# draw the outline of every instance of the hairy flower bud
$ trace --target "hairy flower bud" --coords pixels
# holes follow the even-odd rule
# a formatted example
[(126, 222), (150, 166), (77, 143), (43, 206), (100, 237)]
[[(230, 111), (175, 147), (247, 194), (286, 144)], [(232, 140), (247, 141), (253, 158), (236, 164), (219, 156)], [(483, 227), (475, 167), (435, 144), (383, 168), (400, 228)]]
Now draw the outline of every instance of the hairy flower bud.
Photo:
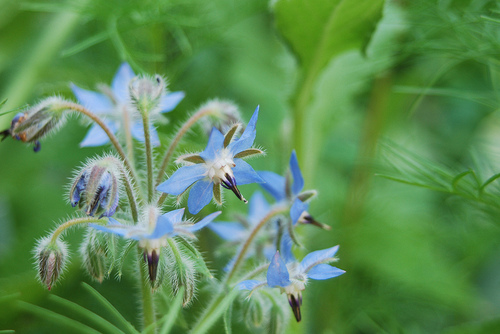
[(55, 243), (51, 242), (51, 238), (43, 238), (38, 243), (35, 249), (35, 259), (39, 275), (39, 279), (42, 284), (46, 285), (49, 290), (50, 290), (64, 269), (65, 261), (67, 258), (67, 245), (62, 241), (58, 239)]
[(166, 91), (166, 84), (164, 79), (161, 76), (157, 75), (153, 78), (145, 76), (135, 77), (131, 82), (129, 87), (130, 91), (130, 96), (132, 101), (136, 106), (140, 113), (146, 112), (150, 113), (158, 107), (160, 106), (161, 98), (165, 95)]
[(109, 274), (110, 266), (112, 261), (110, 251), (108, 246), (108, 242), (110, 235), (102, 233), (98, 233), (95, 229), (88, 229), (86, 236), (80, 248), (80, 253), (82, 257), (84, 267), (92, 278), (101, 283)]
[(115, 212), (119, 202), (120, 174), (116, 166), (115, 158), (105, 157), (98, 160), (90, 161), (76, 176), (70, 189), (69, 196), (70, 202), (73, 207), (77, 206), (85, 212), (87, 216), (111, 217)]
[(23, 112), (16, 114), (12, 120), (10, 128), (1, 132), (0, 135), (3, 136), (2, 140), (9, 136), (13, 137), (14, 139), (29, 143), (34, 143), (34, 151), (37, 152), (41, 149), (39, 139), (58, 129), (63, 123), (65, 119), (64, 112), (69, 110), (66, 105), (67, 102), (58, 97), (50, 97)]
[(199, 109), (206, 109), (210, 110), (210, 115), (201, 119), (200, 123), (204, 131), (209, 135), (213, 127), (217, 128), (220, 132), (225, 133), (235, 124), (242, 122), (240, 113), (237, 105), (230, 101), (226, 100), (213, 99), (215, 100), (210, 100), (201, 106)]

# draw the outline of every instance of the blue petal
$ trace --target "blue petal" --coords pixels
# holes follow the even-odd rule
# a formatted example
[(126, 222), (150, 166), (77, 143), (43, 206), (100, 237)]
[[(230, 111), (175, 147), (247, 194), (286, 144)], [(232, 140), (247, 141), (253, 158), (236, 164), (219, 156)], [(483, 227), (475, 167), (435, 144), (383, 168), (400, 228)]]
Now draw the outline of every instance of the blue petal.
[(292, 153), (289, 164), (293, 178), (292, 189), (293, 195), (296, 195), (295, 196), (303, 189), (304, 185), (304, 180), (299, 166), (295, 150)]
[(157, 220), (155, 228), (152, 234), (146, 237), (146, 238), (151, 239), (157, 239), (162, 237), (167, 234), (171, 233), (174, 231), (174, 227), (171, 221), (163, 216), (159, 216)]
[(253, 183), (261, 183), (265, 182), (250, 165), (241, 159), (233, 159), (236, 166), (232, 168), (233, 174), (235, 178), (237, 185), (241, 185)]
[(129, 228), (125, 225), (121, 224), (113, 218), (109, 218), (109, 222), (107, 226), (105, 226), (97, 224), (93, 224), (93, 223), (89, 224), (89, 227), (105, 232), (116, 234), (120, 236), (124, 236), (129, 232)]
[(223, 148), (224, 136), (220, 131), (215, 128), (212, 128), (212, 129), (207, 146), (204, 151), (199, 155), (206, 161), (214, 160), (218, 156), (221, 149)]
[(241, 137), (231, 143), (228, 147), (231, 152), (234, 155), (240, 152), (249, 148), (253, 145), (256, 135), (256, 124), (258, 117), (259, 105), (255, 110), (253, 115), (247, 125)]
[(162, 113), (164, 113), (172, 111), (182, 100), (185, 96), (185, 93), (182, 91), (177, 91), (179, 92), (174, 92), (170, 93), (163, 97), (162, 98), (160, 102), (159, 107)]
[(268, 213), (270, 209), (270, 207), (264, 196), (260, 191), (256, 191), (252, 196), (249, 202), (249, 208), (248, 221), (252, 224), (256, 224), (262, 220)]
[(71, 83), (70, 87), (79, 102), (79, 103), (94, 113), (98, 114), (102, 114), (111, 113), (115, 107), (112, 102), (106, 95), (99, 93), (83, 89)]
[(297, 261), (296, 260), (292, 252), (292, 248), (293, 242), (288, 231), (286, 230), (285, 229), (281, 237), (280, 248), (280, 250), (283, 256), (285, 263), (293, 262)]
[(267, 284), (271, 287), (277, 287), (275, 286), (286, 287), (291, 283), (289, 279), (289, 274), (285, 263), (280, 256), (279, 251), (277, 251), (274, 256), (272, 260), (268, 269), (267, 276)]
[(305, 256), (300, 265), (301, 265), (301, 270), (306, 273), (310, 270), (316, 265), (317, 265), (326, 260), (334, 257), (334, 256), (338, 250), (339, 246), (338, 245), (327, 249), (312, 252)]
[(217, 222), (209, 224), (209, 228), (222, 238), (228, 241), (236, 241), (242, 238), (245, 234), (246, 230), (240, 223), (234, 222)]
[(246, 280), (239, 283), (238, 284), (238, 288), (241, 290), (252, 290), (257, 286), (263, 283), (263, 282), (256, 280)]
[(131, 80), (135, 77), (135, 75), (132, 69), (127, 62), (122, 63), (115, 76), (112, 83), (112, 90), (114, 94), (116, 99), (119, 103), (123, 104), (127, 102), (129, 97), (129, 84)]
[[(131, 124), (131, 133), (133, 137), (137, 140), (141, 142), (145, 142), (145, 138), (143, 125), (141, 121), (139, 121)], [(156, 130), (152, 124), (150, 124), (149, 127), (150, 136), (151, 140), (151, 144), (154, 146), (159, 146), (160, 144), (157, 131)]]
[[(109, 142), (109, 138), (105, 131), (98, 125), (94, 123), (91, 127), (89, 131), (81, 143), (80, 142), (80, 147), (89, 147), (100, 146), (105, 144)], [(115, 122), (105, 120), (103, 121), (112, 133), (116, 133), (117, 127)]]
[(174, 225), (182, 221), (182, 219), (184, 215), (185, 208), (180, 208), (182, 209), (178, 209), (170, 211), (161, 216), (168, 220)]
[(213, 182), (206, 180), (201, 180), (196, 183), (191, 189), (189, 194), (188, 203), (188, 209), (191, 214), (196, 214), (211, 201), (213, 194)]
[(290, 216), (292, 220), (292, 224), (295, 225), (304, 211), (307, 211), (309, 204), (301, 201), (300, 199), (296, 198), (293, 203), (291, 208), (290, 209)]
[(161, 184), (156, 188), (159, 191), (170, 194), (175, 195), (179, 195), (183, 193), (190, 185), (199, 180), (205, 177), (207, 170), (205, 164), (197, 164), (195, 165), (182, 167), (177, 170), (171, 177)]
[(217, 211), (207, 216), (200, 221), (196, 223), (192, 226), (187, 227), (186, 229), (191, 232), (193, 232), (197, 231), (201, 229), (210, 223), (218, 216), (221, 214), (221, 211)]
[(273, 172), (267, 171), (259, 171), (258, 174), (265, 182), (260, 184), (263, 188), (275, 198), (278, 203), (286, 198), (285, 189), (285, 179), (284, 177)]
[(336, 277), (341, 275), (345, 273), (345, 271), (335, 267), (325, 264), (319, 264), (314, 267), (308, 272), (307, 277), (312, 279), (319, 280), (323, 280)]

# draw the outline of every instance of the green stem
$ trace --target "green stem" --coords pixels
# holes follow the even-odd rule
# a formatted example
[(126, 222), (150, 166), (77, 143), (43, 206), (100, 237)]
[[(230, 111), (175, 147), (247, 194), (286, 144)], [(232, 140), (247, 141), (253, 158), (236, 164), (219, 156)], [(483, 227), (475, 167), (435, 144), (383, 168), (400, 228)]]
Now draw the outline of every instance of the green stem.
[(171, 158), (177, 146), (182, 138), (193, 125), (199, 120), (203, 117), (212, 114), (214, 114), (214, 110), (209, 108), (201, 108), (188, 119), (179, 130), (174, 138), (171, 142), (169, 146), (163, 159), (161, 167), (158, 172), (156, 182), (157, 187), (161, 182), (164, 174), (167, 168)]
[(79, 224), (98, 223), (107, 223), (107, 220), (103, 218), (104, 219), (99, 219), (92, 217), (88, 217), (84, 218), (78, 218), (72, 219), (58, 226), (58, 227), (54, 232), (49, 243), (54, 244), (61, 233), (66, 229)]
[(102, 120), (96, 115), (89, 110), (82, 106), (78, 104), (72, 102), (68, 102), (62, 105), (69, 109), (83, 114), (88, 117), (102, 128), (102, 130), (106, 133), (109, 138), (111, 142), (122, 159), (124, 164), (131, 174), (133, 180), (137, 183), (138, 179), (134, 169), (127, 157), (122, 147), (118, 141), (116, 137)]
[(155, 317), (154, 302), (153, 298), (152, 291), (149, 285), (149, 278), (148, 274), (145, 270), (141, 262), (143, 257), (143, 250), (138, 246), (138, 269), (140, 274), (139, 277), (139, 285), (141, 290), (142, 302), (143, 328), (146, 328), (153, 325), (155, 321)]
[(148, 199), (148, 203), (152, 203), (154, 193), (153, 180), (153, 175), (152, 148), (149, 127), (149, 123), (148, 110), (144, 111), (141, 111), (142, 116), (143, 120), (143, 125), (145, 137), (145, 149), (147, 169), (147, 177)]
[(289, 210), (288, 206), (285, 207), (281, 206), (277, 207), (268, 213), (253, 229), (238, 252), (236, 259), (230, 271), (225, 278), (224, 284), (228, 284), (238, 268), (244, 258), (247, 251), (258, 232), (270, 219), (276, 216)]
[(128, 157), (132, 165), (134, 165), (134, 160), (135, 162), (134, 156), (133, 141), (131, 133), (131, 124), (130, 117), (131, 117), (128, 111), (124, 108), (123, 111), (123, 126), (124, 130), (126, 147), (127, 151)]
[(121, 160), (118, 159), (113, 157), (108, 158), (113, 161), (115, 165), (119, 168), (123, 177), (127, 194), (129, 200), (129, 204), (131, 209), (132, 217), (134, 221), (134, 223), (138, 223), (138, 210), (134, 188), (130, 179), (130, 176), (126, 169), (123, 165)]

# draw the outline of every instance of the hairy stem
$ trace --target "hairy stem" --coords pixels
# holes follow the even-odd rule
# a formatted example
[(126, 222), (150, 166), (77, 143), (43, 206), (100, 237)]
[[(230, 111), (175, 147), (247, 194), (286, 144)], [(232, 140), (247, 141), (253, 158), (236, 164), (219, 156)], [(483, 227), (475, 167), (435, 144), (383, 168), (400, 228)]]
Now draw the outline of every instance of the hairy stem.
[(87, 217), (83, 218), (78, 218), (72, 219), (58, 226), (58, 227), (54, 232), (49, 243), (54, 244), (61, 233), (68, 228), (79, 224), (98, 223), (107, 223), (107, 219), (103, 218), (100, 219), (92, 217)]
[(228, 284), (238, 268), (244, 258), (247, 251), (255, 237), (262, 227), (272, 218), (276, 216), (289, 210), (289, 206), (279, 206), (274, 209), (267, 214), (253, 229), (238, 252), (236, 259), (230, 271), (227, 275), (224, 282)]
[(104, 130), (111, 142), (122, 159), (126, 167), (129, 171), (134, 181), (137, 183), (138, 179), (134, 169), (126, 155), (122, 147), (118, 141), (116, 137), (101, 119), (96, 115), (89, 110), (82, 106), (78, 104), (69, 102), (63, 104), (63, 106), (69, 109), (79, 113), (83, 114), (88, 117), (102, 128), (103, 132)]
[(147, 179), (148, 199), (148, 203), (152, 203), (154, 191), (153, 184), (153, 164), (152, 159), (153, 161), (152, 154), (153, 156), (152, 149), (151, 140), (149, 128), (149, 122), (148, 111), (141, 111), (142, 116), (143, 120), (143, 125), (145, 137), (145, 149), (147, 169)]
[(182, 138), (193, 125), (199, 120), (203, 117), (209, 115), (214, 114), (214, 110), (209, 108), (202, 108), (192, 115), (183, 125), (179, 130), (174, 138), (171, 142), (168, 148), (162, 161), (162, 165), (158, 172), (156, 182), (157, 187), (161, 182), (164, 174), (167, 168), (173, 154), (177, 146)]
[(138, 219), (138, 208), (135, 193), (135, 191), (131, 179), (130, 181), (130, 176), (127, 171), (124, 167), (121, 160), (118, 159), (113, 157), (108, 158), (111, 159), (114, 163), (120, 170), (123, 176), (124, 181), (127, 194), (129, 200), (129, 204), (131, 209), (132, 217), (134, 221), (134, 223), (137, 223)]
[(145, 269), (141, 262), (143, 257), (143, 250), (138, 246), (138, 254), (137, 259), (139, 274), (139, 286), (141, 290), (142, 304), (143, 327), (146, 328), (151, 325), (155, 323), (155, 314), (153, 297), (151, 289), (148, 282), (149, 278), (148, 274)]

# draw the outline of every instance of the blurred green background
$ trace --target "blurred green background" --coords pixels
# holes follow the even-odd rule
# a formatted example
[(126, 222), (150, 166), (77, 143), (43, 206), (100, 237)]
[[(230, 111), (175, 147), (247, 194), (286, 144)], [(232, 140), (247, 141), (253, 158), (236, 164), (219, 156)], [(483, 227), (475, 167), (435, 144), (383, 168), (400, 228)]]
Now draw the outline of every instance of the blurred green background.
[[(168, 116), (170, 122), (159, 129), (164, 143), (188, 113), (212, 97), (234, 100), (247, 121), (257, 104), (261, 106), (256, 143), (266, 149), (268, 156), (251, 161), (256, 170), (285, 171), (291, 150), (296, 148), (306, 180), (306, 188), (320, 191), (309, 210), (316, 219), (333, 227), (330, 232), (304, 227), (298, 232), (305, 248), (296, 255), (340, 244), (338, 267), (348, 272), (337, 279), (312, 282), (304, 292), (303, 322), (290, 324), (286, 333), (500, 333), (500, 256), (499, 231), (500, 187), (495, 175), (500, 172), (500, 121), (498, 108), (500, 92), (500, 2), (481, 0), (366, 0), (362, 1), (318, 0), (239, 1), (233, 0), (24, 1), (2, 0), (0, 15), (0, 100), (8, 99), (3, 112), (57, 93), (70, 98), (69, 82), (91, 90), (98, 83), (110, 83), (121, 61), (128, 61), (137, 72), (166, 74), (172, 91), (184, 90), (187, 98)], [(60, 132), (42, 141), (42, 151), (36, 154), (27, 146), (9, 139), (0, 144), (0, 329), (25, 333), (69, 332), (51, 318), (37, 315), (26, 302), (61, 312), (52, 295), (57, 295), (99, 311), (79, 282), (87, 281), (111, 301), (132, 322), (138, 325), (137, 290), (132, 277), (126, 271), (121, 281), (111, 279), (100, 285), (92, 282), (81, 270), (77, 252), (81, 236), (76, 230), (68, 235), (73, 262), (60, 283), (49, 293), (37, 281), (31, 252), (36, 241), (74, 212), (65, 200), (66, 186), (73, 170), (86, 159), (110, 147), (77, 149), (87, 130), (74, 116)], [(201, 232), (199, 245), (218, 274), (225, 261), (215, 257), (214, 251), (221, 241), (209, 230)], [(187, 321), (198, 316), (210, 293), (202, 288), (197, 301), (182, 313)], [(198, 139), (199, 128), (187, 137), (183, 147), (193, 151), (206, 145)], [(245, 205), (227, 196), (224, 218), (232, 211), (247, 212)], [(1, 129), (8, 128), (12, 114), (0, 116)], [(249, 194), (258, 187), (242, 186), (242, 192)], [(219, 323), (212, 332), (222, 331)], [(181, 321), (176, 328), (185, 331)]]

